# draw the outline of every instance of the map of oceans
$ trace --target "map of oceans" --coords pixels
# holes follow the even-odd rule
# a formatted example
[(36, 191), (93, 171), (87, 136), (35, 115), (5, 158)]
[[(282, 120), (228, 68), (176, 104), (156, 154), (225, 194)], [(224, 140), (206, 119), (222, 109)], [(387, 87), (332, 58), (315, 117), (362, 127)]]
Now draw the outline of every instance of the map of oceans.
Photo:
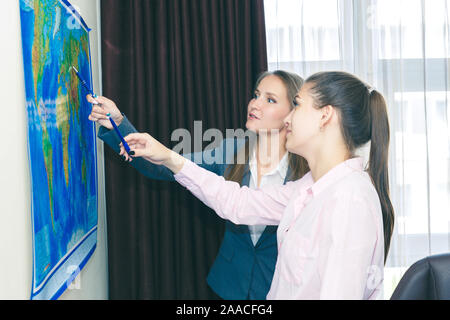
[(85, 242), (94, 232), (96, 237), (97, 215), (97, 192), (96, 143), (95, 126), (87, 119), (92, 106), (85, 99), (86, 92), (70, 67), (75, 66), (90, 85), (91, 75), (89, 44), (89, 30), (81, 18), (67, 1), (51, 0), (20, 0), (23, 51), (26, 92), (26, 105), (28, 118), (29, 159), (31, 172), (32, 194), (33, 254), (33, 285), (31, 298), (48, 299), (57, 298), (70, 284), (95, 249), (96, 239)]

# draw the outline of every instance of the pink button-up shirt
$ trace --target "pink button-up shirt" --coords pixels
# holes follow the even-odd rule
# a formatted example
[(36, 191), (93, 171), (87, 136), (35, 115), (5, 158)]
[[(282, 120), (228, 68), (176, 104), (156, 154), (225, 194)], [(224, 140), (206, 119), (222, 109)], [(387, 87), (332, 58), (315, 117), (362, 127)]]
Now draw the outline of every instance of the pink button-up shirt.
[(278, 257), (272, 284), (266, 299), (376, 299), (380, 296), (383, 278), (384, 258), (384, 246), (382, 212), (378, 196), (369, 176), (363, 169), (363, 162), (361, 158), (355, 158), (339, 164), (315, 183), (310, 172), (301, 179), (282, 186), (271, 186), (260, 189), (252, 190), (233, 182), (226, 181), (221, 177), (199, 167), (187, 160), (182, 170), (175, 176), (176, 180), (207, 205), (216, 211), (219, 216), (236, 224), (255, 225), (279, 225), (277, 233), (278, 245)]

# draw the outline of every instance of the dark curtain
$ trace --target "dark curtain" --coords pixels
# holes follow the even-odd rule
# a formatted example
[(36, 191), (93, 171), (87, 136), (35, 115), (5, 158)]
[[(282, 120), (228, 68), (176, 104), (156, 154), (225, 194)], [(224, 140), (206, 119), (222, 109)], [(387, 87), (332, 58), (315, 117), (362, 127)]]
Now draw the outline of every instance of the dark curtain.
[[(179, 142), (170, 142), (174, 129), (187, 128), (193, 135), (194, 121), (201, 120), (203, 129), (216, 128), (221, 130), (243, 128), (246, 120), (246, 109), (258, 74), (267, 69), (267, 58), (263, 0), (103, 0), (101, 4), (102, 22), (103, 95), (113, 100), (140, 132), (147, 132), (171, 148)], [(175, 183), (148, 180), (114, 154), (109, 148), (105, 148), (106, 186), (110, 299), (212, 299), (216, 297), (205, 283), (208, 272), (217, 254), (224, 233), (224, 222), (183, 188)]]

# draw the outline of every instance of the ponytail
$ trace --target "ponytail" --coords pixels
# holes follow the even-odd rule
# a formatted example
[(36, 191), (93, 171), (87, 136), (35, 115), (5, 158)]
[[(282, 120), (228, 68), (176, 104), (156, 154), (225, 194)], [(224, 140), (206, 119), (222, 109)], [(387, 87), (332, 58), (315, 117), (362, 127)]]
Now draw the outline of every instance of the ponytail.
[(379, 197), (382, 209), (384, 232), (385, 258), (386, 261), (390, 246), (394, 223), (394, 210), (390, 198), (388, 164), (388, 153), (390, 137), (390, 133), (386, 102), (383, 96), (375, 90), (369, 93), (369, 108), (371, 119), (371, 144), (368, 171)]

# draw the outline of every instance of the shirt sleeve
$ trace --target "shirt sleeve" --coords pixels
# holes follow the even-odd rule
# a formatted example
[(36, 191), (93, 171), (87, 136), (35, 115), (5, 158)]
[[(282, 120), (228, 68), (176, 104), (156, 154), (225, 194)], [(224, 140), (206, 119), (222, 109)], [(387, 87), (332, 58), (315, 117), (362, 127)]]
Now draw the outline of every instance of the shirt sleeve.
[[(117, 134), (114, 130), (110, 130), (105, 127), (100, 126), (98, 133), (98, 138), (100, 139), (110, 146), (116, 153), (120, 152), (120, 148), (119, 145), (121, 141)], [(131, 123), (126, 116), (122, 112), (123, 119), (121, 123), (118, 128), (124, 138), (131, 133), (136, 133), (137, 131), (135, 127)]]
[[(159, 166), (147, 161), (142, 158), (136, 158), (131, 162), (131, 166), (135, 168), (138, 172), (142, 174), (146, 177), (152, 179), (167, 181), (174, 181), (173, 174), (169, 169), (163, 166)], [(120, 149), (119, 145), (121, 141), (117, 134), (114, 130), (110, 130), (102, 126), (98, 130), (98, 138), (105, 142), (108, 146), (114, 150), (114, 152), (119, 153)], [(129, 134), (138, 132), (128, 119), (124, 114), (122, 114), (124, 118), (118, 128), (121, 133), (124, 138)]]
[(327, 215), (331, 222), (331, 244), (323, 270), (320, 299), (327, 300), (359, 300), (367, 298), (366, 293), (371, 291), (369, 287), (369, 278), (374, 267), (378, 269), (384, 265), (374, 265), (374, 258), (377, 246), (378, 236), (378, 221), (374, 218), (376, 213), (381, 215), (381, 209), (377, 210), (378, 207), (371, 202), (379, 200), (375, 199), (363, 199), (356, 196), (351, 190), (347, 190), (347, 195), (341, 195), (335, 198), (332, 205)]
[[(197, 163), (202, 167), (209, 171), (219, 174), (221, 173), (221, 166), (217, 163), (226, 161), (224, 153), (226, 152), (225, 145), (226, 140), (224, 140), (218, 148), (213, 149), (202, 152), (183, 154), (182, 156)], [(150, 179), (165, 181), (175, 181), (173, 174), (169, 169), (164, 166), (154, 164), (142, 158), (134, 158), (130, 165), (140, 173)], [(98, 137), (103, 141), (117, 153), (119, 153), (120, 149), (119, 145), (121, 141), (116, 132), (101, 126), (98, 132)], [(118, 128), (124, 138), (129, 134), (138, 132), (126, 116), (122, 114), (124, 118)], [(231, 155), (233, 150), (230, 151)]]
[(191, 161), (187, 160), (182, 170), (175, 176), (175, 180), (185, 187), (199, 199), (204, 203), (211, 208), (222, 218), (230, 221), (236, 224), (249, 225), (278, 225), (282, 217), (284, 210), (288, 203), (293, 192), (297, 189), (296, 182), (290, 182), (282, 186), (272, 186), (261, 189), (254, 190), (247, 187), (241, 187), (238, 183), (227, 181), (222, 177), (201, 168)]

